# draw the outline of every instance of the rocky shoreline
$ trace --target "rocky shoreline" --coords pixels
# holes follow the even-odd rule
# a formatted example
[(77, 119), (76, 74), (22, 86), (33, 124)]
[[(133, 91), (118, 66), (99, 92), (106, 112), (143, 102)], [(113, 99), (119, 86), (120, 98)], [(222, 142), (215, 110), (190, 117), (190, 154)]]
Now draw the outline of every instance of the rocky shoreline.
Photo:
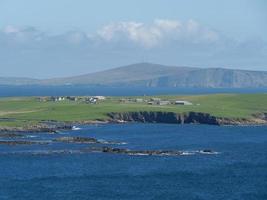
[(64, 154), (73, 154), (94, 153), (117, 154), (132, 156), (188, 156), (193, 155), (204, 154), (215, 155), (220, 153), (210, 149), (196, 150), (192, 150), (188, 151), (184, 150), (150, 150), (152, 149), (146, 150), (147, 149), (141, 150), (134, 150), (130, 149), (107, 146), (105, 145), (117, 145), (128, 144), (124, 142), (118, 142), (98, 140), (98, 139), (90, 137), (74, 137), (68, 136), (64, 137), (60, 137), (50, 140), (12, 140), (8, 140), (9, 136), (10, 135), (6, 135), (7, 138), (3, 140), (0, 140), (0, 145), (14, 146), (18, 146), (46, 145), (50, 144), (51, 145), (58, 143), (66, 143), (66, 145), (70, 143), (79, 145), (86, 144), (90, 146), (76, 149), (67, 148), (69, 147), (65, 146), (65, 149), (33, 149), (24, 151), (22, 150), (9, 151), (5, 152), (1, 152), (0, 155), (20, 154), (41, 155)]
[(210, 149), (199, 150), (195, 151), (191, 151), (173, 150), (133, 150), (120, 148), (104, 147), (95, 147), (87, 150), (87, 151), (92, 152), (108, 153), (113, 154), (119, 154), (135, 156), (181, 156), (186, 155), (205, 154), (218, 154), (219, 152), (214, 151)]
[(230, 118), (216, 117), (211, 115), (207, 113), (195, 112), (182, 113), (166, 112), (151, 112), (141, 111), (139, 112), (135, 112), (115, 113), (109, 113), (108, 115), (113, 121), (118, 123), (125, 122), (129, 122), (152, 123), (157, 123), (180, 124), (200, 124), (217, 125), (221, 126), (222, 125), (240, 125), (238, 126), (247, 125), (267, 125), (267, 113), (255, 115), (251, 118)]
[(72, 130), (74, 124), (86, 125), (87, 124), (96, 124), (119, 123), (135, 122), (142, 123), (155, 123), (178, 124), (204, 124), (221, 126), (230, 125), (246, 126), (253, 125), (267, 125), (267, 113), (265, 113), (254, 115), (250, 118), (232, 118), (216, 117), (211, 115), (207, 113), (195, 112), (182, 113), (166, 112), (153, 112), (141, 111), (139, 112), (110, 113), (107, 114), (110, 119), (104, 120), (93, 120), (74, 122), (43, 121), (38, 124), (32, 125), (25, 127), (0, 127), (0, 133), (5, 134), (14, 133), (18, 134), (23, 133), (42, 133), (40, 132), (56, 133), (63, 130)]
[(46, 145), (50, 143), (51, 142), (45, 141), (31, 141), (21, 140), (23, 141), (17, 140), (12, 141), (8, 140), (10, 141), (0, 141), (0, 145), (7, 145), (11, 146), (20, 145)]
[(25, 127), (0, 127), (0, 133), (5, 134), (14, 133), (12, 134), (30, 133), (39, 133), (44, 132), (51, 133), (55, 133), (62, 130), (71, 130), (73, 126), (72, 127), (72, 123), (66, 123), (58, 122), (52, 121), (54, 122), (42, 122), (38, 124), (33, 125), (29, 125)]
[(113, 148), (101, 147), (99, 148), (77, 149), (69, 149), (47, 150), (43, 150), (21, 151), (0, 152), (0, 156), (11, 155), (30, 155), (34, 156), (34, 155), (38, 156), (43, 155), (48, 155), (65, 154), (63, 155), (70, 154), (83, 154), (96, 153), (113, 154), (117, 154), (129, 156), (162, 156), (166, 157), (173, 156), (177, 157), (184, 156), (205, 155), (216, 155), (221, 153), (211, 150), (207, 149), (207, 150), (185, 151), (181, 150), (133, 150), (123, 149)]

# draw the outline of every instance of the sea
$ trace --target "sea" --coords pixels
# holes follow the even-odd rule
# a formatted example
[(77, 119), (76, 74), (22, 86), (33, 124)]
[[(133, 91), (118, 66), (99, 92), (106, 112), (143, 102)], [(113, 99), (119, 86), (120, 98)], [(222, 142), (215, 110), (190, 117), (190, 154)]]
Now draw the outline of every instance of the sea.
[[(12, 146), (0, 145), (0, 200), (19, 200), (23, 199), (32, 200), (62, 199), (66, 200), (107, 199), (138, 199), (143, 200), (152, 199), (221, 200), (267, 200), (267, 126), (227, 126), (191, 125), (145, 124), (129, 123), (131, 124), (113, 124), (81, 126), (81, 130), (66, 131), (56, 134), (41, 133), (37, 135), (31, 134), (26, 135), (29, 139), (39, 141), (43, 140), (48, 141), (55, 137), (70, 136), (93, 137), (103, 141), (116, 141), (121, 143), (115, 147), (136, 150), (177, 150), (193, 152), (205, 149), (209, 149), (218, 153), (214, 154), (192, 154), (177, 156), (144, 156), (102, 153), (53, 153), (53, 150), (76, 150), (82, 147), (77, 144), (67, 144), (55, 143), (48, 145), (22, 145)], [(95, 144), (82, 144), (84, 148)]]
[(121, 87), (99, 86), (85, 86), (81, 85), (73, 86), (70, 85), (62, 86), (11, 86), (0, 85), (0, 97), (25, 96), (87, 96), (93, 95), (116, 96), (132, 96), (155, 95), (198, 95), (205, 94), (228, 93), (267, 93), (267, 88), (182, 88), (160, 87)]
[[(267, 200), (267, 126), (230, 126), (159, 124), (126, 123), (124, 124), (100, 124), (81, 126), (77, 125), (76, 129), (63, 131), (56, 134), (42, 133), (27, 133), (19, 140), (34, 141), (44, 141), (48, 144), (20, 145), (6, 145), (0, 144), (0, 200), (45, 200), (49, 199), (78, 200), (122, 200), (126, 199), (137, 200), (242, 200)], [(84, 87), (80, 88), (66, 87), (51, 88), (47, 87), (39, 88), (0, 86), (0, 96), (75, 95), (130, 95), (191, 94), (199, 94), (222, 93), (226, 91), (209, 89), (202, 90), (194, 89), (168, 89), (170, 90), (135, 88), (129, 89)], [(57, 137), (92, 137), (102, 141), (117, 141), (113, 144), (104, 145), (113, 147), (134, 150), (177, 150), (190, 153), (178, 156), (132, 155), (94, 152), (84, 152), (79, 150), (103, 144), (84, 144), (52, 142)], [(261, 93), (267, 90), (228, 90), (227, 93)], [(195, 153), (208, 149), (215, 153)], [(0, 138), (0, 140), (14, 140), (14, 138)]]

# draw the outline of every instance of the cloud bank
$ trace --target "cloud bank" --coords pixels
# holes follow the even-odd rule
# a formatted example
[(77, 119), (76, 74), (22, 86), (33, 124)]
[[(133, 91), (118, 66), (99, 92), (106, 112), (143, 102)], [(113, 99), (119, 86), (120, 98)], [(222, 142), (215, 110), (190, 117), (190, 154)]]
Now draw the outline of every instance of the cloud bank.
[(194, 20), (190, 20), (186, 22), (182, 22), (173, 20), (164, 20), (155, 20), (152, 25), (148, 25), (143, 23), (131, 22), (124, 22), (114, 23), (104, 26), (98, 33), (100, 37), (107, 41), (116, 40), (123, 38), (136, 43), (144, 47), (149, 48), (155, 47), (163, 43), (173, 41), (191, 41), (192, 43), (213, 42), (217, 41), (219, 38), (219, 34), (212, 30), (206, 28), (202, 26)]
[(256, 38), (243, 41), (238, 41), (228, 38), (218, 31), (209, 28), (194, 20), (183, 21), (175, 20), (158, 19), (150, 23), (145, 23), (133, 21), (116, 22), (105, 25), (94, 32), (86, 32), (74, 30), (65, 33), (57, 34), (52, 34), (42, 31), (35, 27), (18, 27), (10, 25), (5, 27), (0, 30), (0, 60), (1, 76), (21, 76), (44, 77), (66, 76), (101, 70), (106, 68), (144, 61), (175, 65), (207, 67), (225, 67), (267, 70), (267, 46), (266, 42)]

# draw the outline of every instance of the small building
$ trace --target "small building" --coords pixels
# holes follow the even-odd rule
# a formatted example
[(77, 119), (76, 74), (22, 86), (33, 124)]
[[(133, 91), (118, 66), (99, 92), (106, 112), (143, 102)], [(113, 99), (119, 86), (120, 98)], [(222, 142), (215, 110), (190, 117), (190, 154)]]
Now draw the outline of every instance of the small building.
[(193, 105), (191, 102), (182, 100), (177, 100), (176, 102), (175, 100), (175, 105)]
[(159, 98), (152, 98), (149, 100), (156, 102), (161, 101), (161, 99)]
[(45, 102), (49, 101), (49, 97), (37, 97), (37, 99), (36, 97), (37, 101), (41, 102)]
[(141, 103), (145, 101), (144, 100), (140, 98), (139, 98), (135, 99), (136, 104), (137, 103)]
[(98, 99), (94, 97), (87, 97), (85, 100), (86, 103), (95, 104), (97, 103)]
[(95, 96), (91, 97), (94, 98), (98, 100), (105, 100), (107, 98), (104, 96)]
[(158, 101), (157, 104), (160, 105), (168, 105), (172, 103), (169, 101)]
[(91, 102), (89, 103), (96, 104), (98, 99), (93, 97), (92, 97), (88, 100)]
[(119, 102), (124, 103), (128, 102), (128, 100), (124, 98), (123, 98), (119, 100)]
[(129, 98), (123, 98), (119, 100), (121, 104), (122, 103), (131, 103), (133, 100)]
[(49, 99), (51, 99), (51, 101), (56, 101), (54, 102), (61, 101), (65, 100), (65, 97), (62, 96), (60, 97), (61, 96), (57, 97), (53, 96)]
[(66, 99), (70, 101), (78, 101), (78, 97), (71, 96), (67, 96)]

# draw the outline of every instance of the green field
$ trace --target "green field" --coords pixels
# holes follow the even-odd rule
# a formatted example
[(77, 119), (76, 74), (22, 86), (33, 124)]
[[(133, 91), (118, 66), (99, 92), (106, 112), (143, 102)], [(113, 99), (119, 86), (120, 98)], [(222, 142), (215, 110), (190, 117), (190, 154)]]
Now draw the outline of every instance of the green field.
[[(208, 113), (214, 116), (230, 118), (251, 118), (253, 114), (262, 113), (267, 113), (267, 94), (216, 94), (214, 95), (177, 96), (158, 96), (163, 100), (168, 100), (172, 101), (179, 100), (186, 100), (191, 102), (194, 104), (189, 106), (167, 105), (162, 106), (158, 105), (149, 105), (146, 103), (136, 103), (134, 102), (122, 103), (118, 100), (125, 97), (109, 97), (105, 100), (101, 101), (97, 104), (88, 104), (84, 102), (67, 101), (67, 100), (59, 102), (38, 102), (35, 97), (0, 98), (0, 126), (23, 126), (37, 123), (42, 120), (54, 120), (68, 122), (78, 121), (103, 120), (108, 118), (107, 113), (114, 112), (143, 111), (161, 111), (181, 113), (192, 111), (199, 112)], [(130, 97), (133, 99), (137, 98), (148, 99), (152, 98), (147, 96), (148, 97)]]

